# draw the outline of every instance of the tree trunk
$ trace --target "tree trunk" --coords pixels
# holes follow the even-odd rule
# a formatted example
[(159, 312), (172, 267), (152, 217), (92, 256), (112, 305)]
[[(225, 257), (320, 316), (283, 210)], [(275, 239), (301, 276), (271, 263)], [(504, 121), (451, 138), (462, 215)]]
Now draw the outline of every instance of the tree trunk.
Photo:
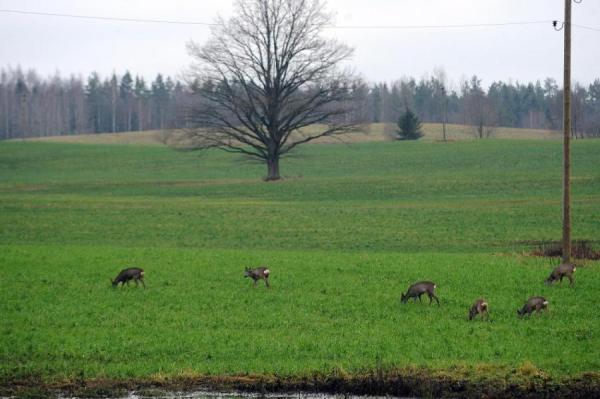
[(278, 180), (280, 179), (279, 168), (279, 158), (275, 158), (277, 159), (268, 160), (267, 162), (268, 170), (268, 174), (266, 178), (265, 177), (265, 181), (273, 181)]
[(137, 129), (138, 131), (142, 131), (143, 130), (142, 111), (142, 102), (141, 100), (142, 99), (138, 100), (138, 124)]
[(127, 131), (130, 132), (132, 131), (132, 108), (130, 104), (128, 102), (127, 107)]

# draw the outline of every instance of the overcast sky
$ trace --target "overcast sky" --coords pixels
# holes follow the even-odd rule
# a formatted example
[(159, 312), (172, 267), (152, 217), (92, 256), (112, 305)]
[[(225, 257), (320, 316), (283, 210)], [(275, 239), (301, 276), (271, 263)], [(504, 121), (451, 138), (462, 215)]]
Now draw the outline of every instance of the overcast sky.
[[(352, 66), (368, 81), (392, 81), (405, 76), (421, 77), (430, 75), (435, 68), (443, 68), (455, 85), (460, 79), (477, 74), (486, 85), (495, 80), (528, 82), (551, 77), (562, 83), (562, 60), (563, 32), (555, 32), (550, 23), (537, 24), (467, 28), (405, 29), (328, 29), (325, 33), (355, 48)], [(191, 39), (202, 44), (210, 35), (208, 26), (106, 21), (17, 14), (0, 12), (0, 67), (20, 65), (24, 69), (33, 68), (47, 76), (59, 70), (62, 75), (77, 74), (88, 75), (92, 70), (107, 75), (114, 71), (121, 75), (125, 70), (151, 78), (160, 73), (177, 77), (190, 63), (185, 44)], [(477, 24), (560, 20), (564, 18), (564, 0), (328, 0), (328, 9), (336, 14), (335, 23), (340, 26), (407, 26)], [(0, 10), (16, 10), (126, 18), (214, 22), (216, 15), (229, 16), (233, 9), (231, 0), (0, 0)], [(579, 4), (573, 2), (573, 23), (599, 29), (593, 30), (573, 27), (573, 79), (587, 84), (600, 77), (600, 0), (584, 0)]]

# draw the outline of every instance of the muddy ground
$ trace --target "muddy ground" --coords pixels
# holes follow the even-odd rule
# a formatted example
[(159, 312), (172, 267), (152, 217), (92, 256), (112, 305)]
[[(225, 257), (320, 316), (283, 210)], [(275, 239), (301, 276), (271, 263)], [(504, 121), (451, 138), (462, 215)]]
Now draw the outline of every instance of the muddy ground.
[(139, 397), (157, 397), (166, 396), (175, 392), (194, 392), (201, 391), (273, 394), (305, 393), (310, 394), (318, 393), (356, 395), (433, 398), (497, 398), (501, 397), (520, 398), (600, 398), (600, 373), (586, 373), (574, 378), (559, 381), (540, 374), (497, 377), (461, 377), (442, 372), (431, 373), (415, 370), (403, 372), (371, 373), (360, 375), (318, 375), (303, 377), (288, 377), (249, 375), (227, 376), (191, 376), (153, 380), (111, 380), (105, 379), (60, 381), (48, 382), (35, 378), (16, 380), (5, 380), (0, 382), (0, 396), (26, 398), (75, 397), (93, 398), (106, 397), (122, 397), (134, 393)]

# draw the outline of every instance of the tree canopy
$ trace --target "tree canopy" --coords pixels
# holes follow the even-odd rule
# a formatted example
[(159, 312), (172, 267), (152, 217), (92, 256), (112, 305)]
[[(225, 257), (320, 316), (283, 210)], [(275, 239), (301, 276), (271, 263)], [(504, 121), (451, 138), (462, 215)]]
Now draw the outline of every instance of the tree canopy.
[(236, 2), (234, 16), (228, 21), (220, 20), (213, 29), (211, 39), (204, 44), (188, 43), (189, 52), (195, 60), (190, 77), (198, 82), (197, 97), (186, 112), (194, 129), (192, 133), (198, 148), (216, 148), (247, 155), (265, 162), (269, 168), (266, 180), (279, 180), (279, 159), (299, 145), (322, 137), (352, 131), (358, 122), (352, 113), (355, 83), (354, 75), (341, 69), (340, 64), (352, 55), (353, 49), (334, 40), (322, 38), (321, 32), (332, 20), (319, 0), (241, 0)]

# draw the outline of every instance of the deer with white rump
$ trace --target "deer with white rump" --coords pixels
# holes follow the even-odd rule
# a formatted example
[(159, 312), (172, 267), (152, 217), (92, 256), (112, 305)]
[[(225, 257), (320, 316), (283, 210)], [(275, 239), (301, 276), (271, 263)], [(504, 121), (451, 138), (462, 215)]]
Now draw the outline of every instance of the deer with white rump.
[(470, 309), (469, 314), (469, 320), (473, 320), (477, 315), (481, 315), (481, 318), (483, 321), (484, 315), (489, 319), (488, 307), (488, 303), (485, 299), (481, 298), (475, 301)]
[(267, 287), (270, 287), (268, 278), (269, 280), (270, 270), (266, 267), (259, 267), (252, 269), (246, 267), (245, 269), (244, 278), (248, 277), (254, 280), (253, 286), (256, 287), (257, 283), (260, 279), (264, 280)]
[(539, 312), (547, 308), (549, 303), (545, 298), (540, 296), (535, 296), (537, 297), (532, 297), (528, 299), (528, 300), (520, 310), (517, 310), (517, 314), (521, 317), (525, 315), (531, 315), (534, 311)]
[(573, 274), (575, 273), (576, 269), (575, 264), (565, 263), (561, 264), (554, 269), (550, 275), (545, 281), (546, 285), (551, 285), (554, 281), (559, 280), (561, 284), (564, 277), (568, 278), (572, 286), (574, 282)]
[(405, 294), (401, 294), (401, 302), (406, 303), (412, 297), (415, 303), (417, 299), (421, 302), (421, 295), (426, 294), (428, 295), (430, 301), (429, 304), (431, 305), (433, 299), (435, 299), (439, 307), (440, 304), (438, 299), (434, 292), (434, 291), (437, 286), (433, 282), (427, 281), (422, 281), (414, 284), (410, 286)]

